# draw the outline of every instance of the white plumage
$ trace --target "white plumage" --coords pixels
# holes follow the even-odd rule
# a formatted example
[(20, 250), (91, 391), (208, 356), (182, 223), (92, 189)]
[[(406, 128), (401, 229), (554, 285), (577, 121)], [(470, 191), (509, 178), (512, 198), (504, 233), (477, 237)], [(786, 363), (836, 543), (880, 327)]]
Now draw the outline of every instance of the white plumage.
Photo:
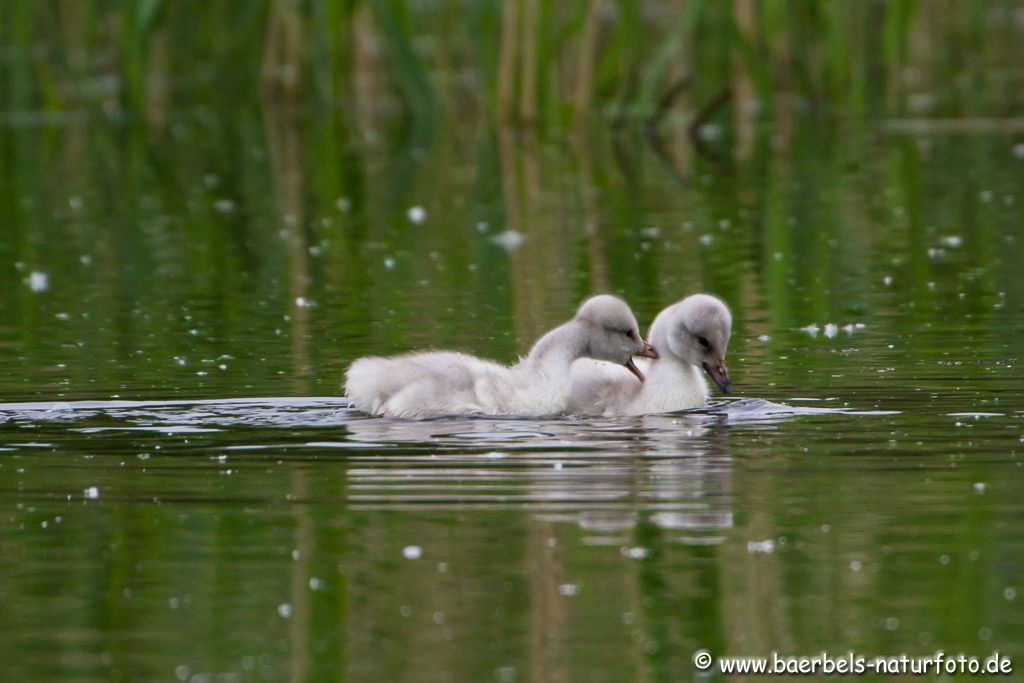
[[(496, 415), (545, 416), (563, 413), (568, 401), (570, 368), (576, 358), (591, 357), (626, 366), (640, 375), (632, 361), (632, 355), (657, 356), (652, 347), (641, 339), (634, 315), (625, 302), (610, 295), (600, 295), (584, 301), (572, 320), (545, 334), (516, 365), (506, 366), (458, 352), (420, 352), (391, 357), (365, 357), (354, 362), (347, 371), (345, 391), (354, 408), (371, 414), (392, 417), (420, 418), (443, 415)], [(636, 377), (629, 375), (635, 383), (640, 384)]]
[(723, 302), (710, 295), (696, 294), (666, 308), (657, 316), (650, 329), (650, 341), (659, 351), (659, 357), (642, 366), (646, 379), (644, 383), (630, 382), (631, 376), (614, 365), (589, 359), (579, 359), (572, 364), (570, 380), (571, 388), (567, 411), (571, 414), (611, 416), (637, 415), (675, 411), (703, 406), (708, 398), (708, 388), (701, 371), (705, 371), (723, 391), (729, 391), (730, 383), (725, 357), (731, 333), (731, 314)]

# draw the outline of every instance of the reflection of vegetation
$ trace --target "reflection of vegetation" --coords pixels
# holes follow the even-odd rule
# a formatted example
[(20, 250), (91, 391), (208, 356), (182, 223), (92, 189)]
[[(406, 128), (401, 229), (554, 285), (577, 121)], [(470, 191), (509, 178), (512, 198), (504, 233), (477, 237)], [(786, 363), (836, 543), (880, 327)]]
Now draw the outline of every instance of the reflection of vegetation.
[[(1024, 3), (772, 2), (613, 3), (607, 0), (442, 3), (438, 9), (391, 1), (214, 3), (197, 20), (191, 7), (155, 0), (133, 4), (70, 0), (54, 5), (16, 0), (0, 4), (0, 84), (6, 95), (0, 117), (0, 249), (24, 270), (0, 267), (1, 309), (19, 348), (26, 392), (40, 395), (139, 392), (241, 393), (335, 391), (341, 366), (360, 353), (442, 344), (508, 359), (593, 290), (619, 291), (646, 321), (662, 306), (695, 289), (715, 290), (739, 309), (737, 345), (754, 333), (775, 336), (806, 324), (857, 319), (902, 302), (880, 283), (887, 276), (922, 303), (900, 314), (922, 326), (967, 309), (980, 320), (993, 315), (995, 293), (1019, 294), (1022, 286), (1000, 259), (1021, 244), (1004, 235), (1021, 211), (1013, 192), (1021, 172), (1012, 152), (1017, 91), (1008, 87)], [(759, 364), (772, 346), (750, 345), (752, 381), (786, 385), (789, 369)], [(21, 283), (35, 267), (51, 273), (52, 293), (38, 298)], [(506, 229), (526, 237), (509, 255), (491, 240)], [(928, 256), (949, 233), (962, 236), (964, 247)], [(309, 371), (311, 385), (280, 385), (278, 380)], [(430, 218), (415, 226), (405, 212), (422, 205)], [(113, 372), (97, 371), (94, 358), (103, 358)]]

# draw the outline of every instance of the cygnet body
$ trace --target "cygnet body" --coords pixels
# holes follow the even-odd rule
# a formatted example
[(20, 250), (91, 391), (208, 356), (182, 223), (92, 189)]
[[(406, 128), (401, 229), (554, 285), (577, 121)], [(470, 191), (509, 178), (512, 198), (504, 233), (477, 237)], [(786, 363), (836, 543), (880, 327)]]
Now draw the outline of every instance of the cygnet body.
[(599, 295), (585, 301), (572, 319), (541, 337), (526, 356), (511, 367), (458, 352), (420, 352), (391, 357), (368, 357), (355, 360), (346, 373), (346, 393), (354, 408), (375, 415), (390, 417), (421, 418), (444, 415), (493, 415), (544, 416), (562, 413), (566, 409), (569, 391), (570, 368), (574, 360), (583, 357), (599, 359), (622, 366), (634, 383), (640, 384), (644, 378), (631, 359), (635, 354), (655, 358), (658, 352), (641, 338), (634, 315), (625, 302), (611, 295)]
[(624, 416), (667, 412), (702, 407), (708, 399), (708, 388), (702, 373), (702, 368), (723, 392), (728, 392), (731, 385), (725, 359), (732, 323), (731, 312), (721, 300), (707, 294), (695, 294), (662, 310), (655, 319), (650, 329), (649, 339), (659, 351), (659, 358), (652, 360), (643, 367), (647, 381), (639, 383), (613, 365), (589, 359), (579, 359), (572, 364), (570, 380), (571, 387), (567, 413), (579, 415)]

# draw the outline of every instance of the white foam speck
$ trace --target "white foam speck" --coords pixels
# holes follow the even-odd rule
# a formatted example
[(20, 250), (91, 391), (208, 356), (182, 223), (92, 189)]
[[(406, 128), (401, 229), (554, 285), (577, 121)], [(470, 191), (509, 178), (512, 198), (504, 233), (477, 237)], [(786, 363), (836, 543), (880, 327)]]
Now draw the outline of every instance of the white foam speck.
[(300, 296), (295, 299), (295, 305), (299, 308), (313, 308), (317, 305), (315, 301)]
[(100, 489), (96, 486), (92, 486), (84, 490), (84, 494), (87, 499), (98, 499), (100, 495)]
[(641, 235), (649, 239), (657, 239), (660, 235), (660, 228), (655, 226), (652, 226), (641, 229)]
[(229, 214), (234, 212), (236, 208), (236, 204), (232, 199), (223, 198), (215, 201), (213, 205), (216, 211), (223, 214)]
[(315, 577), (310, 577), (308, 584), (311, 590), (315, 592), (319, 590), (322, 586), (322, 582), (319, 578)]
[(642, 547), (631, 547), (629, 548), (622, 548), (621, 553), (625, 557), (636, 560), (644, 560), (649, 554), (649, 550)]
[(883, 284), (886, 286), (891, 286), (893, 282), (893, 278), (894, 277), (886, 275), (888, 276), (883, 277)]
[(92, 258), (90, 254), (85, 254), (80, 256), (79, 260), (82, 265), (87, 266), (92, 265)]
[(723, 133), (723, 127), (718, 124), (708, 123), (700, 126), (697, 132), (700, 138), (703, 140), (711, 142), (720, 139)]
[(387, 270), (391, 270), (395, 268), (396, 263), (395, 259), (390, 257), (384, 258), (384, 265)]
[(824, 336), (830, 339), (835, 337), (838, 332), (838, 328), (835, 324), (831, 323), (827, 323), (824, 327), (823, 332)]
[(984, 494), (987, 485), (983, 482), (976, 482), (973, 486), (976, 493), (980, 494)]
[(940, 243), (944, 246), (952, 248), (957, 248), (961, 246), (963, 241), (961, 237), (957, 235), (948, 235), (941, 238)]
[(762, 541), (748, 541), (747, 546), (748, 553), (754, 554), (755, 553), (759, 553), (770, 554), (774, 552), (775, 544), (772, 539), (767, 539)]
[(422, 548), (420, 546), (412, 545), (404, 547), (402, 553), (404, 558), (410, 560), (416, 560), (421, 559), (423, 552)]
[(699, 240), (701, 244), (707, 246), (712, 244), (714, 240), (713, 235), (709, 234), (704, 235), (700, 236)]
[(427, 213), (424, 207), (416, 205), (409, 208), (407, 212), (407, 216), (410, 222), (414, 224), (422, 224), (426, 219)]
[(812, 337), (816, 337), (820, 330), (817, 324), (812, 323), (808, 325), (799, 330), (808, 334)]
[(514, 230), (507, 230), (498, 234), (491, 238), (493, 242), (508, 251), (513, 251), (519, 248), (525, 240), (523, 234)]
[(277, 612), (280, 617), (286, 619), (291, 618), (293, 611), (293, 606), (289, 603), (281, 603), (277, 608)]
[(39, 271), (32, 271), (29, 276), (25, 281), (33, 293), (41, 293), (49, 290), (49, 277), (46, 273)]
[(1004, 589), (1003, 594), (1004, 600), (1011, 601), (1015, 600), (1017, 593), (1016, 589), (1012, 587), (1008, 587)]
[(578, 595), (580, 591), (580, 587), (575, 584), (568, 583), (564, 584), (561, 584), (558, 588), (560, 595), (567, 597), (572, 597)]

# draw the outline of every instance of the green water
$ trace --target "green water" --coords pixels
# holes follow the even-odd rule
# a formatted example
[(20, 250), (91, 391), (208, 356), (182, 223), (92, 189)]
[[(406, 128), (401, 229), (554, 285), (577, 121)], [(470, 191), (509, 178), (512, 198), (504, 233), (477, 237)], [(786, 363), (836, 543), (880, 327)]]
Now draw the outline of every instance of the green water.
[[(1019, 72), (975, 67), (988, 78), (977, 102), (958, 105), (955, 75), (936, 85), (939, 124), (779, 99), (775, 112), (742, 125), (721, 114), (705, 132), (710, 148), (703, 156), (669, 124), (661, 149), (635, 125), (616, 130), (602, 119), (565, 131), (523, 132), (495, 127), (477, 113), (445, 110), (425, 145), (399, 110), (344, 112), (239, 98), (230, 89), (170, 108), (160, 122), (98, 108), (52, 115), (8, 105), (0, 126), (0, 680), (676, 681), (699, 677), (691, 658), (702, 647), (715, 655), (912, 654), (1008, 655), (1024, 668), (1024, 195), (1024, 134), (1019, 124)], [(661, 308), (697, 290), (728, 301), (736, 319), (728, 359), (735, 394), (708, 412), (615, 420), (442, 420), (411, 422), (367, 418), (347, 409), (340, 387), (343, 370), (357, 356), (450, 347), (510, 362), (591, 293), (623, 295), (645, 328)], [(874, 93), (892, 111), (904, 100)]]

